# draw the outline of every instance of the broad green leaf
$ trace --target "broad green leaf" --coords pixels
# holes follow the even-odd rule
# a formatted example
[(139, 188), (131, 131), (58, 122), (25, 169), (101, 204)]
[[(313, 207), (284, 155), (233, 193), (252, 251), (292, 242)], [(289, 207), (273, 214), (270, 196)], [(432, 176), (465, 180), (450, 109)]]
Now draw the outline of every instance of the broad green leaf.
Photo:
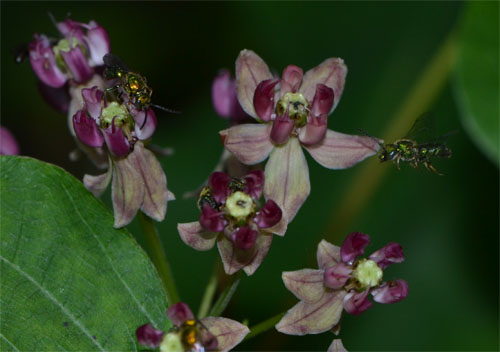
[(139, 350), (134, 333), (137, 327), (148, 322), (161, 329), (166, 329), (170, 326), (165, 314), (166, 308), (165, 294), (156, 271), (145, 253), (126, 230), (113, 229), (113, 217), (109, 210), (86, 189), (78, 180), (58, 167), (27, 158), (1, 156), (0, 161), (1, 251), (0, 255), (1, 275), (1, 288), (0, 305), (1, 313), (0, 350), (9, 351), (62, 351), (66, 350), (81, 351), (122, 351)]
[(499, 66), (499, 2), (477, 1), (472, 1), (467, 4), (466, 12), (463, 21), (459, 41), (460, 46), (456, 74), (456, 94), (459, 107), (460, 105), (463, 124), (469, 134), (482, 151), (498, 164), (499, 160)]

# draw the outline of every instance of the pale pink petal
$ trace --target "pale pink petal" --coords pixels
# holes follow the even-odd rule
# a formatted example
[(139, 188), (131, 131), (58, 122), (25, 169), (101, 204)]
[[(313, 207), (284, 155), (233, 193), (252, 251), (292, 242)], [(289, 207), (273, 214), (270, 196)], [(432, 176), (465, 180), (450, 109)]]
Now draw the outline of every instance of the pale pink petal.
[(333, 89), (334, 93), (334, 103), (330, 111), (331, 112), (337, 105), (343, 92), (347, 71), (347, 67), (341, 58), (329, 58), (314, 68), (306, 72), (303, 79), (303, 82), (299, 90), (299, 92), (303, 93), (306, 99), (311, 102), (313, 100), (316, 90), (316, 84), (323, 84)]
[(327, 130), (325, 138), (320, 143), (310, 146), (304, 146), (314, 159), (323, 166), (330, 169), (344, 169), (352, 166), (368, 157), (377, 153), (379, 148), (378, 143), (371, 138), (363, 136), (342, 134), (331, 130)]
[(166, 176), (160, 164), (153, 153), (149, 150), (144, 148), (143, 142), (137, 142), (132, 153), (129, 154), (128, 158), (132, 164), (140, 174), (144, 184), (145, 193), (143, 202), (140, 209), (148, 216), (157, 221), (162, 221), (166, 215), (168, 197)]
[(284, 70), (282, 76), (280, 93), (283, 95), (288, 92), (296, 93), (299, 88), (302, 81), (303, 75), (303, 71), (300, 67), (293, 65), (288, 65)]
[(110, 162), (107, 172), (103, 174), (95, 176), (91, 175), (84, 175), (83, 180), (84, 185), (89, 191), (93, 193), (95, 197), (99, 197), (105, 190), (109, 184), (111, 180), (112, 172), (112, 166)]
[(236, 61), (236, 93), (240, 104), (244, 111), (252, 117), (257, 118), (257, 115), (254, 108), (253, 99), (256, 88), (261, 81), (273, 78), (271, 73), (267, 65), (257, 54), (250, 50), (246, 50), (241, 51)]
[(230, 319), (219, 317), (207, 317), (200, 320), (203, 325), (217, 338), (218, 346), (216, 350), (217, 351), (225, 352), (230, 350), (240, 343), (243, 339), (250, 331), (248, 327), (236, 321)]
[(274, 200), (281, 208), (286, 219), (291, 222), (299, 209), (309, 195), (310, 191), (309, 172), (307, 163), (299, 142), (297, 138), (290, 138), (286, 144), (275, 148), (268, 161), (265, 168), (265, 177), (266, 181), (264, 189), (265, 198)]
[(267, 158), (274, 146), (270, 139), (271, 124), (241, 124), (219, 132), (223, 141), (225, 147), (239, 159), (243, 163), (249, 165), (253, 165), (261, 162)]
[(187, 320), (191, 320), (195, 318), (191, 310), (187, 304), (182, 302), (177, 303), (172, 305), (167, 310), (166, 314), (169, 319), (175, 326), (179, 326), (183, 324)]
[(267, 232), (261, 231), (255, 243), (254, 253), (252, 257), (248, 263), (243, 269), (248, 276), (252, 275), (257, 269), (260, 265), (266, 256), (270, 248), (273, 236), (272, 234)]
[(282, 272), (282, 279), (287, 289), (295, 295), (298, 299), (310, 302), (314, 302), (320, 299), (326, 291), (323, 282), (324, 270), (303, 269), (298, 271)]
[(177, 227), (179, 234), (184, 243), (193, 248), (200, 251), (205, 251), (211, 249), (214, 245), (218, 234), (206, 231), (198, 222), (192, 222), (190, 223), (179, 223)]
[(346, 293), (343, 289), (324, 293), (320, 300), (313, 303), (309, 303), (301, 301), (289, 310), (287, 313), (276, 326), (277, 330), (285, 334), (294, 335), (317, 334), (329, 330), (337, 324), (341, 317), (343, 306), (343, 300)]
[(343, 345), (341, 339), (334, 339), (328, 349), (327, 352), (348, 352)]
[(128, 158), (123, 158), (113, 161), (112, 193), (112, 197), (114, 214), (114, 227), (117, 228), (122, 227), (128, 224), (133, 220), (143, 201), (145, 190), (144, 184), (141, 176), (135, 168), (136, 167), (129, 162)]
[(242, 269), (249, 261), (253, 255), (253, 251), (248, 251), (236, 250), (233, 243), (228, 239), (224, 236), (219, 236), (217, 241), (217, 245), (226, 274), (231, 275)]
[(340, 247), (334, 245), (330, 243), (323, 239), (318, 245), (317, 253), (317, 257), (318, 267), (321, 269), (326, 269), (335, 265), (341, 261)]

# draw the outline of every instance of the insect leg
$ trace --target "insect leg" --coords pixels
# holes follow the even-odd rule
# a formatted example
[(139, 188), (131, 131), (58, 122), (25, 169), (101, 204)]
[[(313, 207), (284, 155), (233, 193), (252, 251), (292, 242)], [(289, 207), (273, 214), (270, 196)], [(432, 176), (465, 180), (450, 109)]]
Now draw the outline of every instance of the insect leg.
[(145, 111), (145, 117), (143, 122), (140, 128), (142, 130), (146, 123), (148, 116), (148, 112), (149, 108), (148, 107)]
[(437, 174), (438, 175), (443, 176), (443, 174), (439, 173), (435, 167), (429, 162), (425, 161), (424, 164), (428, 170), (432, 172)]
[(396, 158), (396, 165), (398, 170), (400, 171), (400, 158), (399, 154)]

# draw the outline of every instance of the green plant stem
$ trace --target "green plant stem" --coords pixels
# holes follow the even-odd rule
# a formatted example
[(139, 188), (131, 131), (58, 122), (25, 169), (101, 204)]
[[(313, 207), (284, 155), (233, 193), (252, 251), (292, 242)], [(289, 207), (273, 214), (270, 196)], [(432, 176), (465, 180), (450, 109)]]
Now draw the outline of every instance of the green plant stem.
[(179, 302), (179, 297), (172, 273), (169, 263), (158, 233), (155, 227), (152, 219), (143, 213), (139, 211), (139, 220), (143, 231), (145, 235), (146, 242), (151, 254), (151, 258), (162, 280), (164, 288), (166, 292), (168, 306)]
[(225, 309), (229, 303), (237, 288), (241, 279), (242, 275), (242, 271), (239, 272), (231, 276), (227, 285), (213, 306), (208, 315), (216, 317), (220, 315)]
[(217, 288), (218, 279), (220, 264), (218, 257), (217, 259), (214, 268), (205, 290), (200, 306), (199, 311), (197, 315), (199, 319), (206, 317), (208, 312)]
[(250, 332), (247, 336), (246, 334), (245, 340), (249, 339), (258, 335), (274, 327), (281, 319), (286, 313), (287, 312), (282, 312), (270, 318), (251, 327), (250, 328)]
[[(402, 137), (411, 127), (417, 117), (427, 110), (442, 90), (452, 70), (456, 54), (456, 43), (454, 31), (452, 32), (425, 68), (419, 79), (414, 85), (408, 95), (395, 114), (383, 136), (384, 141), (392, 141)], [(362, 210), (382, 181), (389, 168), (380, 166), (377, 158), (371, 158), (362, 164), (360, 170), (343, 194), (338, 206), (333, 209), (331, 220), (325, 231), (328, 241), (336, 243), (338, 238), (343, 238), (351, 223)]]

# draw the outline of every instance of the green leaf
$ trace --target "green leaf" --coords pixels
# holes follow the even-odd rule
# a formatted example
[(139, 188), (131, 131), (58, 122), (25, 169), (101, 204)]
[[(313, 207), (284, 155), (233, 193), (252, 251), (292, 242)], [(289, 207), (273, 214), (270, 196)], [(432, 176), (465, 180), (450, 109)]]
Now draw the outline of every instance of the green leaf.
[(113, 218), (109, 210), (98, 200), (75, 178), (60, 168), (28, 158), (1, 156), (0, 161), (1, 251), (0, 255), (1, 275), (1, 290), (0, 307), (1, 313), (0, 350), (10, 351), (77, 350), (81, 351), (100, 350), (126, 351), (139, 349), (135, 335), (135, 328), (150, 321), (156, 328), (164, 330), (170, 328), (170, 323), (166, 318), (166, 300), (158, 274), (145, 253), (126, 230), (113, 229)]
[(465, 128), (478, 147), (495, 162), (499, 163), (499, 55), (499, 24), (498, 20), (499, 6), (498, 2), (476, 1), (470, 1), (467, 6), (459, 39), (459, 49), (455, 84), (455, 90), (458, 104), (461, 109), (462, 121)]

